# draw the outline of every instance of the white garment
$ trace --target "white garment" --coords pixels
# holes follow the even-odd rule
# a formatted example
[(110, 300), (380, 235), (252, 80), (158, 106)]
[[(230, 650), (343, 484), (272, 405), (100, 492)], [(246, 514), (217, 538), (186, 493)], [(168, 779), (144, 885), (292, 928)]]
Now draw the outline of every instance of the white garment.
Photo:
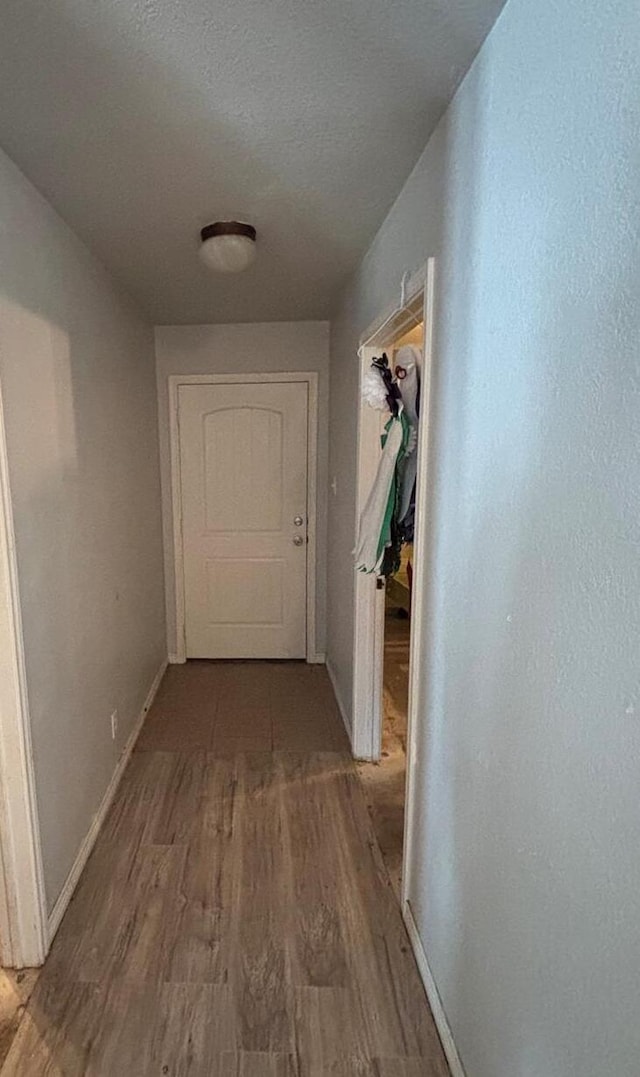
[(384, 412), (389, 410), (389, 406), (387, 400), (387, 389), (382, 379), (380, 371), (376, 369), (369, 369), (364, 375), (362, 387), (362, 397), (371, 408)]
[(391, 422), (375, 479), (360, 519), (358, 538), (355, 551), (356, 566), (359, 570), (369, 573), (378, 571), (381, 566), (384, 553), (384, 547), (380, 553), (378, 549), (392, 484), (398, 453), (402, 445), (403, 433), (402, 421), (398, 419)]

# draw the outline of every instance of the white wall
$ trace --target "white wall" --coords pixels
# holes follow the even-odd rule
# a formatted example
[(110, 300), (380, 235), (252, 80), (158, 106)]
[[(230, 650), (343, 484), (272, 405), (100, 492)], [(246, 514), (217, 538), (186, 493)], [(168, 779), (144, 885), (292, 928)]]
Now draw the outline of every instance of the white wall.
[(345, 705), (351, 701), (352, 593), (357, 337), (375, 315), (397, 297), (402, 270), (438, 258), (427, 609), (422, 675), (426, 705), (419, 717), (416, 792), (418, 822), (410, 899), (416, 920), (468, 1077), (635, 1077), (639, 1070), (640, 860), (638, 856), (640, 727), (640, 498), (640, 22), (636, 0), (510, 0), (347, 292), (332, 330), (330, 472), (338, 477), (338, 497), (330, 499), (328, 650)]
[[(160, 504), (153, 342), (151, 329), (140, 321), (95, 260), (4, 154), (0, 153), (0, 376), (3, 394), (22, 608), (28, 687), (48, 908), (54, 904), (113, 773), (116, 762), (166, 652), (164, 623)], [(110, 714), (119, 710), (118, 742), (111, 740)]]
[(170, 654), (176, 653), (175, 587), (169, 439), (168, 378), (171, 374), (242, 373), (318, 371), (318, 471), (316, 620), (318, 653), (324, 653), (326, 628), (326, 602), (327, 436), (329, 381), (329, 325), (325, 322), (299, 322), (295, 323), (261, 323), (224, 325), (166, 326), (155, 327), (163, 510), (168, 648)]

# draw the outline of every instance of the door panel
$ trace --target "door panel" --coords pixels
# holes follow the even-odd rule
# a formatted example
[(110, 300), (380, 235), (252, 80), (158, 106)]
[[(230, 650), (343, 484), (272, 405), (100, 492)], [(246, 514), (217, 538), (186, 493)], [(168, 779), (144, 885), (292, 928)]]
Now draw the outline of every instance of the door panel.
[[(210, 413), (203, 417), (203, 442), (205, 447), (204, 492), (206, 527), (208, 531), (261, 531), (283, 531), (283, 428), (282, 415), (279, 411), (263, 408), (238, 407), (223, 409)], [(239, 497), (228, 498), (229, 489), (238, 491)]]
[[(259, 383), (179, 386), (179, 427), (187, 657), (301, 658), (306, 654), (307, 383)], [(293, 518), (301, 517), (304, 525), (296, 527)]]
[(284, 586), (283, 578), (285, 567), (282, 559), (253, 558), (237, 559), (227, 558), (207, 561), (207, 602), (211, 617), (220, 625), (281, 625), (284, 620), (283, 598)]

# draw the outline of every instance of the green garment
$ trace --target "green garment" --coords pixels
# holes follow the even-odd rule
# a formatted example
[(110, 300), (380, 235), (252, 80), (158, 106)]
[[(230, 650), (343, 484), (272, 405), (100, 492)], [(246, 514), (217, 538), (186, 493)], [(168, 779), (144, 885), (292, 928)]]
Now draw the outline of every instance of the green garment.
[(392, 423), (400, 422), (402, 426), (402, 440), (399, 448), (378, 544), (378, 555), (377, 562), (380, 566), (379, 574), (388, 577), (398, 571), (400, 564), (401, 541), (398, 526), (398, 514), (400, 507), (402, 465), (406, 455), (411, 426), (404, 409), (401, 409), (397, 418), (391, 417), (381, 438), (381, 442), (383, 449)]

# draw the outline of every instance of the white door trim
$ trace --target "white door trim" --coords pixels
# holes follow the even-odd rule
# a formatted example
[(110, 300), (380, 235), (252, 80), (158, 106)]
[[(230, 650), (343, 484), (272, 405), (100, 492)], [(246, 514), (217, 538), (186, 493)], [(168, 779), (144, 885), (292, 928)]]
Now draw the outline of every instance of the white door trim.
[(171, 660), (180, 663), (186, 661), (185, 629), (184, 559), (182, 528), (181, 479), (178, 418), (178, 394), (180, 385), (284, 383), (306, 383), (308, 388), (308, 444), (307, 461), (308, 483), (308, 517), (306, 627), (306, 660), (311, 663), (321, 661), (316, 649), (316, 533), (318, 430), (318, 372), (283, 372), (279, 373), (217, 374), (177, 374), (168, 376), (170, 458), (171, 468), (171, 496), (174, 548), (174, 579), (176, 622), (176, 653)]
[(15, 544), (2, 397), (0, 392), (0, 860), (0, 963), (8, 967), (38, 966), (43, 963), (48, 949), (49, 937), (36, 797)]
[[(382, 675), (384, 648), (384, 618), (385, 590), (378, 588), (376, 575), (356, 571), (354, 595), (354, 644), (352, 720), (352, 751), (357, 759), (379, 760), (381, 752), (382, 724), (380, 719), (382, 707)], [(356, 537), (358, 530), (360, 517), (373, 481), (380, 456), (380, 413), (363, 404), (360, 396), (357, 448), (358, 487), (356, 502)], [(367, 369), (379, 348), (367, 346), (362, 352), (360, 378)]]
[(429, 499), (430, 487), (430, 471), (429, 460), (432, 426), (431, 382), (433, 371), (433, 334), (435, 314), (435, 258), (429, 258), (424, 289), (424, 320), (423, 365), (421, 376), (420, 397), (421, 432), (419, 436), (416, 484), (416, 513), (414, 543), (408, 698), (407, 753), (405, 789), (405, 807), (401, 888), (401, 905), (405, 911), (409, 910), (409, 903), (413, 844), (415, 829), (414, 779), (416, 763), (415, 743), (419, 717), (426, 722), (425, 681), (421, 674), (426, 646), (425, 639), (426, 596), (428, 588), (428, 535), (431, 518)]

